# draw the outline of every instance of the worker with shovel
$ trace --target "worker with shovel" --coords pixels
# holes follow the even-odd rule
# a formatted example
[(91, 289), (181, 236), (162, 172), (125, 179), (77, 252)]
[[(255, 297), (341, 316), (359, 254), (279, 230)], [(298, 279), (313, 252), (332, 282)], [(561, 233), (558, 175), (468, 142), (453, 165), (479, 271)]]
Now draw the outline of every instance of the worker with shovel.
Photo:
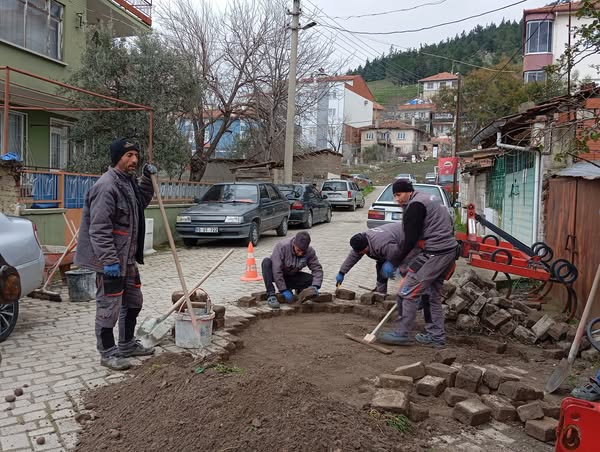
[(342, 284), (346, 275), (360, 260), (365, 255), (376, 261), (376, 292), (386, 294), (389, 278), (388, 274), (383, 272), (383, 266), (391, 266), (392, 269), (399, 267), (401, 261), (397, 260), (401, 256), (404, 243), (404, 234), (402, 225), (397, 223), (390, 223), (353, 235), (350, 240), (350, 245), (352, 249), (343, 263), (336, 277), (336, 283), (338, 286)]
[[(140, 145), (127, 138), (112, 141), (110, 148), (111, 166), (87, 192), (84, 205), (75, 262), (79, 266), (96, 271), (96, 308), (95, 331), (98, 350), (101, 356), (101, 365), (114, 370), (126, 370), (131, 366), (128, 357), (151, 355), (155, 349), (144, 347), (134, 336), (137, 318), (141, 310), (143, 301), (140, 277), (137, 263), (143, 264), (143, 247), (145, 232), (144, 210), (150, 202), (154, 193), (151, 176), (158, 171), (153, 164), (145, 164), (139, 182), (135, 175), (139, 160)], [(119, 340), (116, 344), (112, 329), (119, 322)]]
[[(441, 346), (445, 345), (444, 316), (441, 303), (441, 290), (443, 282), (454, 268), (457, 255), (457, 243), (454, 236), (453, 223), (447, 209), (438, 198), (423, 192), (415, 192), (411, 182), (404, 180), (397, 180), (393, 185), (393, 194), (396, 202), (403, 207), (403, 228), (405, 237), (402, 251), (396, 260), (403, 261), (420, 242), (423, 250), (410, 259), (407, 264), (408, 270), (400, 285), (398, 296), (398, 302), (402, 315), (398, 322), (396, 331), (381, 334), (377, 339), (381, 342), (394, 345), (407, 345), (412, 343), (409, 335), (415, 323), (418, 299), (422, 296), (428, 298), (423, 304), (428, 304), (428, 309), (424, 309), (426, 333), (420, 333), (415, 336), (417, 342), (427, 345)], [(395, 270), (391, 266), (381, 269), (390, 277)]]
[[(267, 294), (267, 304), (273, 309), (279, 309), (280, 305), (275, 295), (275, 285), (288, 303), (292, 303), (293, 299), (292, 289), (298, 292), (310, 289), (310, 297), (318, 296), (323, 279), (323, 269), (317, 257), (315, 250), (310, 246), (311, 238), (307, 232), (301, 231), (293, 237), (279, 241), (275, 246), (270, 257), (266, 258), (262, 261), (262, 271)], [(308, 267), (311, 273), (301, 271), (304, 267)]]

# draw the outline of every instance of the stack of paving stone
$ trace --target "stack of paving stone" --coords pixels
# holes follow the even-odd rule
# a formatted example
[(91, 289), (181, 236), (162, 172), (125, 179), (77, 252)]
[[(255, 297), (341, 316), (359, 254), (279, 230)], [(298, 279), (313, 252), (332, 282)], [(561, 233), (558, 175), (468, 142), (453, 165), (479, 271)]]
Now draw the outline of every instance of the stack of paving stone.
[[(523, 343), (531, 345), (542, 344), (553, 349), (548, 352), (548, 357), (561, 358), (564, 353), (568, 351), (571, 342), (575, 335), (575, 328), (532, 307), (542, 305), (504, 298), (497, 290), (495, 282), (480, 276), (470, 269), (457, 279), (445, 282), (443, 288), (442, 295), (444, 302), (443, 308), (445, 313), (446, 321), (454, 321), (456, 329), (468, 332), (493, 331), (505, 337), (512, 337)], [(584, 344), (583, 349), (589, 348), (588, 344)]]
[(428, 407), (432, 403), (424, 403), (424, 398), (437, 398), (443, 400), (452, 410), (452, 417), (465, 425), (476, 426), (486, 423), (493, 419), (500, 422), (522, 422), (527, 434), (541, 441), (548, 442), (555, 440), (555, 432), (560, 414), (560, 406), (544, 400), (544, 393), (521, 380), (527, 372), (514, 367), (504, 368), (495, 365), (479, 366), (471, 364), (462, 365), (455, 363), (456, 355), (448, 350), (442, 350), (435, 355), (433, 363), (426, 364), (419, 362), (399, 367), (389, 374), (382, 374), (374, 379), (376, 390), (370, 405), (373, 409), (406, 415), (415, 423), (428, 418)]

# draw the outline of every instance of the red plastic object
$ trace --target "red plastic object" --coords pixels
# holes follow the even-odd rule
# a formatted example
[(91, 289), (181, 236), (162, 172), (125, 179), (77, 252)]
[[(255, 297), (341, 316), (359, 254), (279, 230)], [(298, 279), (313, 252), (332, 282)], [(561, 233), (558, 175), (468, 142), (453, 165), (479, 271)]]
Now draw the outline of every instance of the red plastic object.
[(555, 448), (555, 452), (569, 452), (573, 451), (582, 452), (595, 452), (600, 450), (600, 403), (595, 403), (569, 397), (562, 400), (561, 409), (561, 415), (557, 431), (557, 440)]

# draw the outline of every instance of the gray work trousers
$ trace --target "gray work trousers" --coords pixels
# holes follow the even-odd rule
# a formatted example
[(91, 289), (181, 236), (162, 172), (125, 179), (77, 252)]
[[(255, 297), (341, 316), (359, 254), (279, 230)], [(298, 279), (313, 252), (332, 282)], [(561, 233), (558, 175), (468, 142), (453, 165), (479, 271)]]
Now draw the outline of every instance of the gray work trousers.
[[(135, 347), (135, 328), (138, 316), (143, 304), (140, 275), (136, 264), (131, 264), (126, 267), (124, 275), (120, 278), (105, 278), (103, 273), (96, 273), (96, 306), (95, 331), (97, 342), (97, 351), (104, 357), (118, 356), (120, 351)], [(115, 343), (113, 330), (118, 321), (119, 336), (118, 347)]]
[(415, 322), (417, 310), (417, 303), (422, 295), (428, 295), (428, 303), (424, 306), (425, 330), (436, 340), (445, 340), (444, 317), (441, 301), (441, 289), (446, 276), (454, 269), (456, 253), (454, 252), (438, 255), (430, 254), (424, 252), (413, 258), (408, 266), (408, 272), (401, 282), (398, 294), (398, 301), (401, 305), (401, 317), (397, 323), (397, 331), (399, 335), (407, 336), (412, 330)]

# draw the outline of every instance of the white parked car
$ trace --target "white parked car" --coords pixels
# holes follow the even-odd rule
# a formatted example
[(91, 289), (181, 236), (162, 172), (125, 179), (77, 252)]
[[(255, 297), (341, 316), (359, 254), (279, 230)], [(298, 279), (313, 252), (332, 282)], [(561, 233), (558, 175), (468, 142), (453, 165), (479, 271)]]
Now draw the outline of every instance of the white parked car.
[(35, 225), (29, 220), (19, 217), (7, 216), (0, 212), (0, 342), (4, 341), (12, 332), (16, 324), (19, 311), (19, 299), (41, 286), (43, 282), (44, 262), (44, 256), (38, 239)]
[[(394, 199), (392, 189), (392, 184), (389, 184), (382, 192), (377, 199), (371, 206), (368, 212), (367, 227), (372, 228), (389, 223), (402, 221), (402, 215), (403, 209), (398, 205)], [(437, 198), (446, 206), (454, 223), (455, 213), (453, 206), (452, 206), (445, 190), (440, 185), (423, 184), (413, 184), (415, 191), (424, 192)]]
[(321, 190), (322, 194), (327, 196), (328, 201), (332, 207), (349, 207), (352, 212), (357, 208), (363, 208), (365, 204), (365, 199), (362, 192), (359, 188), (356, 183), (350, 180), (328, 180), (323, 183)]
[(410, 182), (414, 184), (417, 182), (416, 177), (411, 174), (406, 173), (402, 173), (395, 176), (395, 180), (405, 179), (410, 181)]

